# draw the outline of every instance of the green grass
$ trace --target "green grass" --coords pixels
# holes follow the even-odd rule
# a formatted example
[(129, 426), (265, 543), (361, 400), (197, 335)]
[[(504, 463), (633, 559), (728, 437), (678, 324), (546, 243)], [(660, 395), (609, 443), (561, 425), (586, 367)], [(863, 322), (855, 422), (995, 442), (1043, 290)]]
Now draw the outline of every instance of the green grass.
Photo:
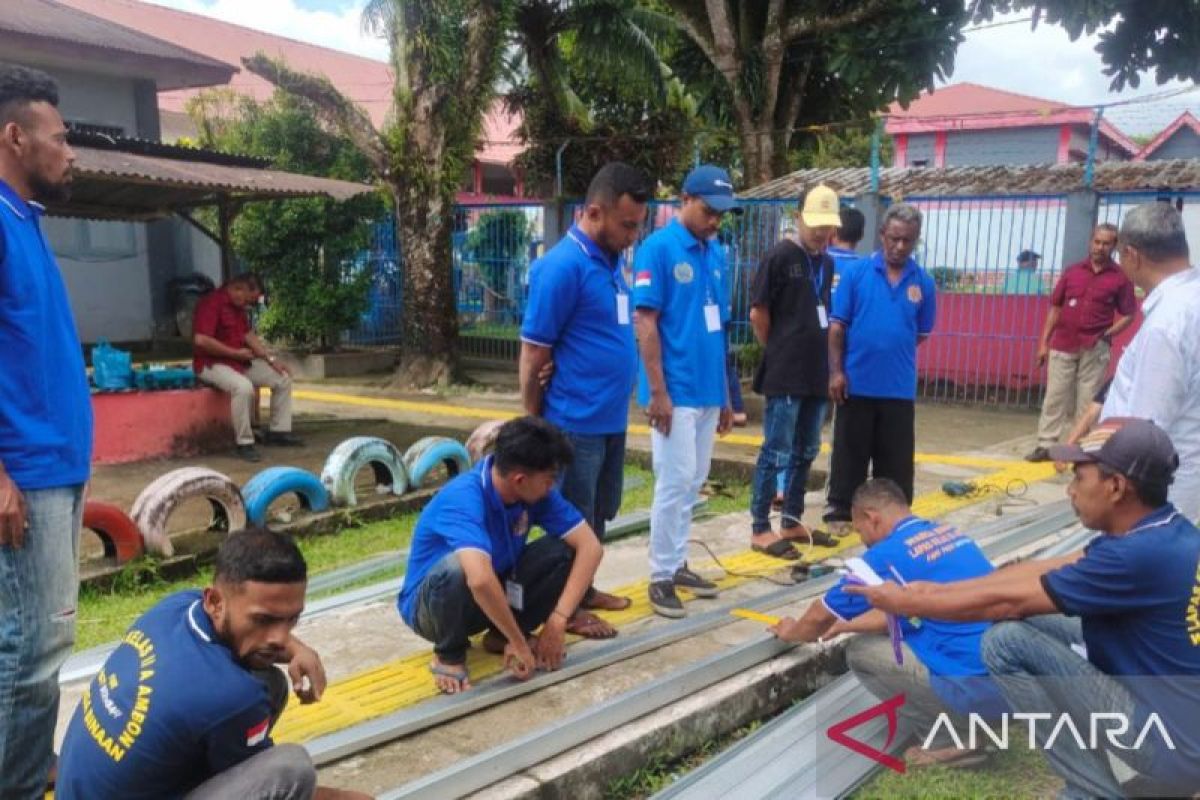
[(958, 800), (990, 800), (1002, 798), (1006, 800), (1032, 800), (1054, 796), (1064, 784), (1051, 769), (1041, 753), (1023, 747), (998, 753), (984, 766), (973, 769), (924, 768), (901, 774), (888, 770), (881, 770), (853, 795), (854, 800), (929, 800), (933, 799)]
[(519, 326), (511, 324), (489, 323), (466, 325), (460, 331), (460, 336), (466, 337), (487, 338), (515, 341), (519, 339)]
[(661, 752), (653, 755), (646, 765), (634, 772), (616, 779), (609, 784), (604, 794), (605, 800), (639, 800), (650, 797), (670, 785), (683, 775), (698, 767), (739, 740), (759, 729), (763, 721), (755, 721), (731, 733), (706, 742), (697, 750), (682, 757), (671, 758)]
[[(101, 589), (88, 586), (81, 587), (76, 648), (83, 649), (118, 639), (135, 619), (164, 597), (175, 592), (208, 584), (212, 576), (211, 566), (202, 567), (199, 573), (180, 580), (168, 581), (161, 577), (153, 560), (144, 557), (127, 565), (110, 588)], [(297, 542), (307, 561), (310, 575), (353, 564), (383, 552), (399, 550), (408, 547), (419, 513), (409, 512), (390, 519), (345, 529), (337, 534), (297, 538)], [(621, 513), (648, 508), (652, 500), (653, 482), (651, 472), (640, 467), (626, 466), (626, 481), (634, 485), (624, 494)], [(717, 514), (746, 509), (749, 502), (749, 486), (738, 485), (721, 490), (709, 499), (709, 512)], [(338, 592), (403, 574), (403, 563), (394, 569), (375, 574), (351, 586), (338, 588)]]

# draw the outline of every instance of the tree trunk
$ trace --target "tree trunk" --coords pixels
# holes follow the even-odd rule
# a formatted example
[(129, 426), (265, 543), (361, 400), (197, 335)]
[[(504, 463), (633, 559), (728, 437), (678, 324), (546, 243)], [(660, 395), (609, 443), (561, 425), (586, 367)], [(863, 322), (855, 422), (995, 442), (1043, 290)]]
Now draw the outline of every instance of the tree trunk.
[(403, 300), (401, 360), (391, 385), (406, 388), (448, 384), (458, 376), (457, 341), (458, 327), (456, 299), (454, 293), (451, 244), (454, 218), (454, 197), (421, 195), (410, 182), (395, 182), (391, 186), (396, 208), (397, 238), (403, 269)]
[(776, 137), (773, 132), (768, 132), (771, 127), (771, 121), (749, 117), (738, 121), (739, 136), (745, 168), (744, 182), (747, 187), (754, 187), (766, 182), (783, 173), (776, 173)]

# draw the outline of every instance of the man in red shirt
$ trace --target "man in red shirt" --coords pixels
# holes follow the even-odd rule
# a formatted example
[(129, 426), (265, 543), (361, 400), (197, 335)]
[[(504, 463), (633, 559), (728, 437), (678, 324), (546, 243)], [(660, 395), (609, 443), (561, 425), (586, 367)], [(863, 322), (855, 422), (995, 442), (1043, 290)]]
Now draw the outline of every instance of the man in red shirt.
[(1083, 413), (1103, 383), (1107, 373), (1112, 339), (1132, 324), (1136, 310), (1134, 287), (1111, 258), (1117, 243), (1117, 227), (1105, 222), (1096, 227), (1092, 236), (1088, 258), (1066, 268), (1053, 289), (1050, 308), (1041, 336), (1037, 353), (1037, 367), (1048, 365), (1047, 386), (1039, 422), (1037, 447), (1026, 457), (1030, 461), (1049, 461), (1048, 448), (1056, 444), (1068, 428), (1070, 421)]
[(256, 387), (265, 386), (271, 389), (269, 429), (263, 438), (267, 445), (300, 446), (303, 442), (292, 433), (291, 373), (269, 353), (262, 341), (252, 330), (247, 308), (261, 293), (260, 283), (253, 275), (239, 275), (202, 298), (195, 309), (193, 327), (194, 369), (198, 379), (231, 395), (231, 407), (238, 455), (250, 462), (261, 461), (261, 456), (255, 447), (251, 419)]

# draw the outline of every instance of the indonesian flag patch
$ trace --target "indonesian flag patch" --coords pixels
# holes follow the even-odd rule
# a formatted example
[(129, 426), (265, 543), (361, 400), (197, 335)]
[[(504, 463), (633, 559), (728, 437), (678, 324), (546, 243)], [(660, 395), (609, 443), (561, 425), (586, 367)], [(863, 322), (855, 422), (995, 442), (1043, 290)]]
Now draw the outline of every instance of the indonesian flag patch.
[(267, 736), (270, 725), (270, 718), (268, 717), (258, 724), (248, 729), (246, 735), (246, 743), (247, 747), (253, 747), (263, 742)]
[(640, 271), (635, 274), (635, 282), (634, 284), (635, 288), (648, 287), (652, 284), (652, 273), (649, 271)]

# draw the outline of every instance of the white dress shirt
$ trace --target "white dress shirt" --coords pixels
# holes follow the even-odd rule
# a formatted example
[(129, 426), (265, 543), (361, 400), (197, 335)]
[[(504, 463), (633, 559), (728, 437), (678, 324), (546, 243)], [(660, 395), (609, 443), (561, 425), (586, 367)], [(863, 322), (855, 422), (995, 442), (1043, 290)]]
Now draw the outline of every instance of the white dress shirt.
[(1163, 280), (1142, 303), (1145, 319), (1131, 343), (1120, 359), (1102, 414), (1102, 420), (1113, 417), (1135, 417), (1152, 419), (1168, 434), (1180, 458), (1180, 465), (1170, 492), (1170, 499), (1181, 512), (1194, 521), (1200, 519), (1200, 269), (1192, 267)]

